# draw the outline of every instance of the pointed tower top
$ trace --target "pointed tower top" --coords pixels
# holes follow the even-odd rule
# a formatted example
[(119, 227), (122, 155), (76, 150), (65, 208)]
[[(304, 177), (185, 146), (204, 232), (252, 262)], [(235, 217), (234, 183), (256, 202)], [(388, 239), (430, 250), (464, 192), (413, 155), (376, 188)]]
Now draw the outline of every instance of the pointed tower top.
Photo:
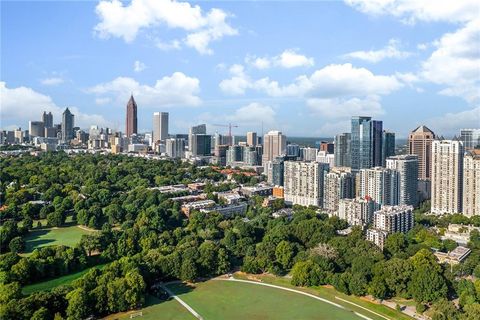
[(427, 127), (424, 125), (422, 125), (418, 127), (412, 132), (421, 133), (430, 133), (434, 134), (432, 130), (431, 130)]

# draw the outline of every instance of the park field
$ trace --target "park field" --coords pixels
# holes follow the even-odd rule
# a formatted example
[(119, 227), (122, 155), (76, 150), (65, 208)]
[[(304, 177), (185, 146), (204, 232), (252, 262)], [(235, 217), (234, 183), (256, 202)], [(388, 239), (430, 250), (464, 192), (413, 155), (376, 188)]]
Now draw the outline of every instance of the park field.
[[(173, 299), (166, 301), (162, 301), (151, 295), (147, 295), (146, 302), (146, 306), (142, 310), (136, 311), (131, 311), (120, 313), (113, 314), (106, 317), (103, 319), (105, 320), (130, 319), (131, 316), (138, 320), (155, 320), (159, 319), (166, 320), (196, 320), (196, 318), (191, 314), (182, 306), (178, 302)], [(133, 316), (138, 315), (135, 317)]]
[(39, 248), (52, 245), (63, 245), (73, 247), (78, 243), (83, 235), (92, 233), (92, 231), (88, 231), (79, 227), (75, 225), (56, 228), (32, 229), (25, 237), (25, 250), (24, 254), (27, 255), (31, 254), (36, 248)]
[(87, 268), (81, 271), (56, 278), (41, 282), (28, 285), (22, 288), (22, 293), (26, 295), (32, 294), (32, 293), (40, 291), (52, 290), (54, 288), (63, 285), (67, 285), (86, 274), (90, 269), (94, 268), (103, 269), (107, 264), (102, 264), (93, 267)]
[(233, 275), (236, 279), (260, 281), (264, 283), (276, 285), (297, 290), (312, 294), (324, 299), (328, 300), (343, 306), (348, 309), (359, 313), (372, 319), (384, 320), (389, 319), (394, 319), (407, 320), (412, 318), (405, 314), (396, 310), (380, 304), (369, 301), (360, 297), (348, 295), (342, 293), (329, 286), (309, 287), (297, 287), (290, 284), (290, 279), (266, 274), (262, 275), (251, 275), (238, 272)]
[(190, 285), (182, 283), (173, 283), (168, 285), (169, 289), (198, 313), (206, 320), (228, 319), (232, 320), (249, 319), (253, 320), (276, 319), (300, 319), (307, 320), (311, 319), (348, 320), (363, 319), (348, 309), (340, 308), (322, 301), (301, 294), (264, 286), (248, 283), (224, 280), (211, 280)]

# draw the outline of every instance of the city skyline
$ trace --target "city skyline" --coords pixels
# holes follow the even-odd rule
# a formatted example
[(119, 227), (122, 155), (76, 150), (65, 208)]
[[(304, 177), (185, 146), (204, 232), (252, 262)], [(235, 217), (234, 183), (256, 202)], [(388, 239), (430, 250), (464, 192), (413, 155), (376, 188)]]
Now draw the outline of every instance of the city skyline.
[[(401, 7), (397, 2), (386, 8), (379, 4), (363, 5), (351, 0), (346, 2), (306, 3), (299, 7), (290, 3), (234, 3), (216, 2), (182, 3), (185, 13), (193, 13), (190, 25), (178, 18), (179, 2), (170, 3), (169, 11), (162, 16), (153, 7), (147, 19), (134, 19), (129, 29), (112, 20), (111, 12), (117, 5), (127, 17), (135, 16), (131, 3), (109, 2), (40, 3), (2, 2), (2, 52), (3, 68), (1, 78), (2, 129), (28, 128), (28, 120), (39, 120), (43, 111), (52, 112), (56, 124), (66, 106), (75, 114), (75, 124), (83, 128), (97, 125), (123, 131), (125, 103), (132, 92), (138, 104), (138, 132), (152, 131), (153, 112), (169, 112), (171, 120), (170, 133), (188, 132), (188, 127), (205, 122), (211, 133), (213, 123), (234, 123), (240, 126), (232, 133), (237, 135), (252, 131), (260, 133), (263, 121), (264, 132), (279, 130), (290, 136), (329, 137), (348, 131), (351, 116), (368, 116), (383, 120), (383, 129), (395, 132), (398, 138), (407, 138), (409, 132), (423, 123), (439, 134), (448, 137), (458, 135), (459, 129), (479, 127), (480, 117), (477, 92), (479, 77), (479, 57), (475, 49), (480, 29), (479, 19), (474, 13), (478, 5), (468, 1), (451, 3), (448, 14), (429, 5)], [(256, 23), (258, 15), (265, 15), (274, 9), (276, 13), (269, 23)], [(15, 21), (27, 22), (12, 29)], [(138, 6), (152, 5), (138, 0)], [(71, 15), (82, 15), (83, 19), (73, 19)]]

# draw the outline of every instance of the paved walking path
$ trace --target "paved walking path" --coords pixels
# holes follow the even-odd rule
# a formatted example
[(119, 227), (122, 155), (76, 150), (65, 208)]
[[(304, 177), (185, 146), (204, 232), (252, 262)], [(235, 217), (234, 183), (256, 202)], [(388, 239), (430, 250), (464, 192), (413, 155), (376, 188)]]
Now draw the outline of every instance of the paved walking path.
[(359, 308), (363, 309), (387, 320), (391, 320), (390, 319), (384, 316), (369, 309), (352, 302), (339, 297), (335, 296), (335, 298), (344, 302), (354, 305)]
[[(214, 278), (213, 280), (225, 281), (229, 281), (242, 282), (252, 284), (265, 286), (279, 289), (296, 293), (304, 295), (321, 301), (335, 306), (342, 309), (348, 310), (343, 306), (315, 295), (307, 293), (302, 291), (289, 288), (276, 285), (258, 282), (238, 279), (232, 278), (234, 277), (230, 277), (228, 278)], [(372, 319), (368, 317), (357, 312), (351, 311), (353, 312), (358, 316), (363, 318), (367, 320), (372, 320)], [(386, 317), (384, 317), (378, 314), (367, 309), (366, 310), (380, 316), (384, 318)], [(386, 318), (388, 320), (391, 320), (387, 318)]]
[(185, 302), (176, 295), (163, 284), (159, 285), (172, 297), (184, 307), (194, 316), (198, 319), (201, 320), (203, 320), (203, 317), (199, 314), (191, 307)]

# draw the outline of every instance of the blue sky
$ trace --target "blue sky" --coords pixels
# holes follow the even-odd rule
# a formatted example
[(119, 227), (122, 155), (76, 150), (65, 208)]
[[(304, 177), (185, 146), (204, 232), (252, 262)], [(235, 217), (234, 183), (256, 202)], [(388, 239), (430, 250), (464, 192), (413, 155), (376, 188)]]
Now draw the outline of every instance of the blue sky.
[[(419, 124), (426, 124), (437, 133), (448, 136), (458, 133), (461, 127), (480, 127), (479, 89), (480, 73), (480, 5), (475, 1), (349, 1), (265, 2), (232, 1), (182, 2), (152, 0), (114, 1), (39, 2), (1, 1), (1, 128), (28, 127), (28, 120), (38, 120), (45, 109), (54, 112), (54, 122), (60, 122), (60, 111), (67, 106), (73, 108), (78, 126), (85, 128), (93, 124), (124, 130), (125, 106), (130, 94), (134, 94), (138, 104), (139, 128), (143, 131), (151, 130), (153, 111), (170, 111), (170, 133), (187, 132), (189, 126), (201, 123), (238, 123), (237, 135), (252, 130), (278, 129), (291, 136), (330, 136), (348, 130), (351, 115), (369, 115), (384, 121), (384, 127), (404, 137)], [(226, 131), (210, 125), (208, 131)]]

